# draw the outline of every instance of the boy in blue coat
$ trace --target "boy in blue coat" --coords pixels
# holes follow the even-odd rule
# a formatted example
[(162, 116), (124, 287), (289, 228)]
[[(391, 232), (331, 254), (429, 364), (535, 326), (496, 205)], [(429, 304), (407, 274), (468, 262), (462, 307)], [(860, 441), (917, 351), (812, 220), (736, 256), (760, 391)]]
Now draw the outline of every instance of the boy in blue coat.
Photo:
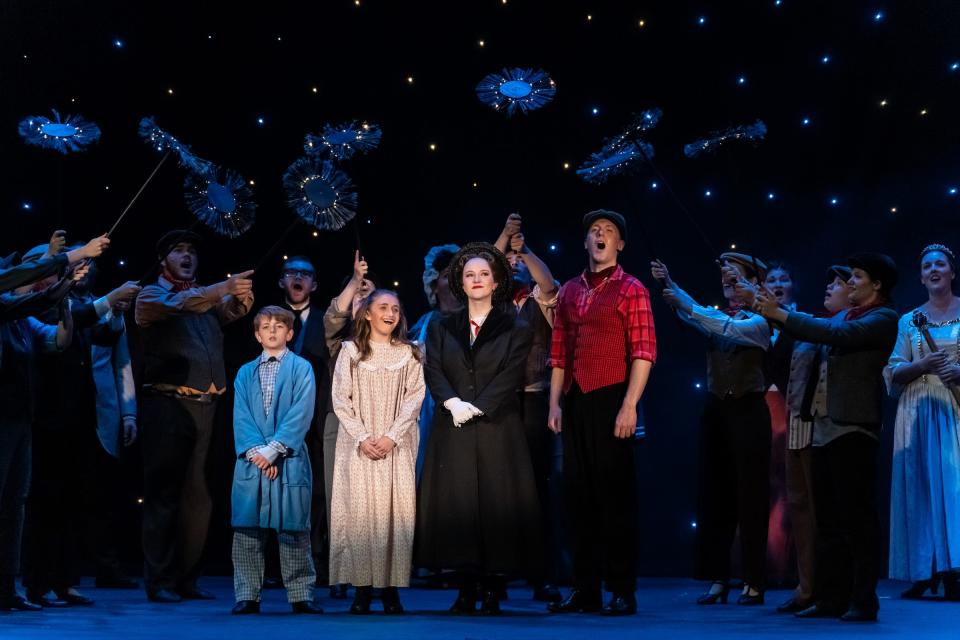
[(293, 337), (294, 316), (290, 311), (276, 306), (266, 306), (254, 318), (255, 337), (264, 349), (260, 357), (240, 368), (235, 381), (234, 432), (237, 458), (232, 491), (232, 525), (235, 529), (232, 552), (236, 604), (232, 614), (259, 613), (264, 570), (264, 548), (268, 528), (277, 531), (283, 580), (294, 613), (323, 613), (312, 601), (312, 590), (315, 579), (310, 540), (311, 467), (304, 439), (309, 429), (315, 405), (315, 381), (310, 362), (287, 350), (287, 344)]

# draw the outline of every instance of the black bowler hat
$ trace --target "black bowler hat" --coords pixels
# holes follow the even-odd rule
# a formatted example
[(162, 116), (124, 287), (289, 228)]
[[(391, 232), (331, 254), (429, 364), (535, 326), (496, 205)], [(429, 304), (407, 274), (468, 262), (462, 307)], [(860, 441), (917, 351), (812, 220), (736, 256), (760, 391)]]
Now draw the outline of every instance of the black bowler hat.
[(188, 243), (197, 248), (201, 242), (201, 236), (198, 234), (189, 230), (179, 230), (175, 229), (167, 232), (157, 242), (156, 247), (157, 257), (162, 260), (170, 253), (177, 244), (184, 243)]
[(881, 282), (881, 292), (888, 297), (898, 281), (898, 272), (895, 262), (888, 255), (872, 252), (861, 252), (848, 257), (847, 264), (851, 269), (858, 268), (866, 272), (872, 280), (877, 280)]
[(598, 219), (606, 219), (613, 223), (619, 230), (621, 240), (626, 242), (627, 238), (627, 226), (624, 216), (614, 211), (601, 209), (591, 211), (584, 215), (583, 220), (583, 226), (584, 232), (588, 231), (591, 225)]

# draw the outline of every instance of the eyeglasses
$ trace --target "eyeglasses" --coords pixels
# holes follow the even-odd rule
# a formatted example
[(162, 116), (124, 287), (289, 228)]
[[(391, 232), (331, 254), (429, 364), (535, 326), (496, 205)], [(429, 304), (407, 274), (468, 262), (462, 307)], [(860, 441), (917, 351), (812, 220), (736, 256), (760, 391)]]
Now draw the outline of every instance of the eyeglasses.
[(293, 278), (297, 277), (302, 278), (313, 278), (315, 274), (313, 270), (289, 269), (283, 272), (283, 278)]

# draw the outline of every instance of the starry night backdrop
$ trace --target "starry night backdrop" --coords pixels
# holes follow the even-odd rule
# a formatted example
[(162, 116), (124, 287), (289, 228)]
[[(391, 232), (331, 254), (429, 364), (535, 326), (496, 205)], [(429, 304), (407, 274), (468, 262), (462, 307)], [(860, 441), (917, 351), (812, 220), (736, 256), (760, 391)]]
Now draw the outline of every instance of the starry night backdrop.
[[(357, 186), (363, 250), (373, 270), (398, 288), (412, 322), (427, 308), (420, 280), (425, 252), (434, 244), (496, 238), (508, 213), (521, 212), (527, 241), (563, 282), (585, 265), (579, 217), (592, 208), (613, 208), (627, 214), (632, 235), (621, 262), (652, 289), (661, 356), (644, 399), (648, 439), (640, 446), (642, 502), (641, 574), (689, 574), (692, 554), (697, 421), (703, 398), (703, 343), (672, 320), (648, 274), (651, 253), (666, 261), (677, 281), (704, 303), (721, 303), (715, 253), (732, 246), (793, 265), (801, 309), (819, 310), (824, 267), (859, 249), (887, 251), (902, 267), (897, 306), (902, 313), (926, 297), (915, 274), (918, 249), (934, 240), (957, 248), (960, 175), (960, 4), (952, 0), (895, 3), (752, 0), (748, 2), (535, 2), (520, 0), (415, 3), (342, 0), (264, 3), (5, 1), (0, 4), (0, 201), (3, 254), (44, 242), (59, 223), (75, 242), (105, 231), (159, 160), (137, 135), (137, 122), (149, 114), (201, 156), (253, 179), (258, 221), (236, 241), (207, 234), (201, 253), (201, 281), (210, 282), (255, 264), (294, 219), (280, 181), (286, 166), (303, 155), (304, 134), (354, 118), (378, 124), (384, 132), (380, 148), (343, 164)], [(109, 256), (101, 260), (100, 291), (149, 270), (155, 241), (164, 230), (192, 224), (183, 196), (184, 171), (168, 161), (117, 230)], [(320, 286), (315, 300), (328, 301), (352, 266), (353, 230), (314, 234), (302, 222), (256, 275), (257, 305), (278, 301), (277, 274), (281, 254), (306, 254), (316, 261)], [(580, 181), (574, 170), (640, 110), (661, 107), (663, 119), (645, 138), (654, 147), (657, 172), (647, 166), (598, 186)], [(507, 67), (543, 68), (557, 84), (554, 102), (534, 112), (509, 117), (479, 102), (473, 89), (482, 77)], [(103, 137), (85, 152), (62, 156), (22, 143), (16, 125), (26, 115), (49, 115), (52, 108), (99, 124)], [(229, 415), (223, 415), (211, 478), (219, 502), (210, 548), (211, 571), (228, 572)], [(682, 146), (716, 130), (763, 120), (770, 132), (757, 144), (733, 144), (694, 160), (683, 156)], [(246, 319), (229, 331), (227, 361), (232, 370), (257, 352)], [(126, 463), (131, 496), (129, 560), (136, 563), (138, 462), (134, 453)], [(880, 499), (886, 521), (893, 405), (891, 401), (882, 454)]]

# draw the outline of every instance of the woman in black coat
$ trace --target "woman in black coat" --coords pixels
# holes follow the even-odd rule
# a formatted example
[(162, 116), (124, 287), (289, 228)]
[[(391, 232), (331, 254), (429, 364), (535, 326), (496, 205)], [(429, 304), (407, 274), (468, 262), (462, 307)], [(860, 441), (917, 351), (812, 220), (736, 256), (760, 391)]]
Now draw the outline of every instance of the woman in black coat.
[(522, 422), (519, 390), (522, 386), (525, 362), (533, 339), (529, 328), (503, 307), (510, 290), (509, 265), (503, 254), (488, 243), (471, 243), (462, 248), (451, 262), (450, 287), (466, 306), (462, 311), (435, 319), (428, 328), (425, 373), (428, 386), (437, 406), (432, 433), (425, 455), (419, 493), (415, 563), (422, 567), (460, 571), (460, 594), (450, 610), (457, 614), (476, 610), (476, 584), (482, 584), (482, 613), (500, 614), (498, 595), (508, 574), (532, 575), (530, 563), (543, 555), (535, 551), (541, 546), (536, 489)]

